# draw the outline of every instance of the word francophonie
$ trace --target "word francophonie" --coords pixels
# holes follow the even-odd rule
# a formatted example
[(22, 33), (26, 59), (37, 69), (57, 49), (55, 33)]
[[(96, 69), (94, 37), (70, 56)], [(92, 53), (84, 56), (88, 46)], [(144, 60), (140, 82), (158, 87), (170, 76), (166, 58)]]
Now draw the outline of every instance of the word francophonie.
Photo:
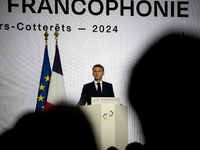
[(8, 12), (11, 13), (17, 9), (21, 9), (19, 10), (23, 12), (21, 13), (27, 13), (28, 11), (32, 13), (41, 13), (45, 11), (49, 12), (49, 14), (57, 14), (62, 13), (66, 14), (66, 15), (71, 13), (77, 15), (82, 15), (86, 13), (86, 12), (92, 15), (97, 16), (103, 14), (107, 16), (109, 16), (113, 14), (113, 13), (117, 13), (121, 16), (129, 15), (132, 16), (138, 15), (142, 17), (146, 17), (152, 15), (155, 17), (161, 16), (166, 17), (189, 17), (189, 1), (169, 0), (162, 1), (154, 0), (136, 0), (81, 0), (36, 0), (20, 0), (17, 2), (13, 0), (8, 0)]

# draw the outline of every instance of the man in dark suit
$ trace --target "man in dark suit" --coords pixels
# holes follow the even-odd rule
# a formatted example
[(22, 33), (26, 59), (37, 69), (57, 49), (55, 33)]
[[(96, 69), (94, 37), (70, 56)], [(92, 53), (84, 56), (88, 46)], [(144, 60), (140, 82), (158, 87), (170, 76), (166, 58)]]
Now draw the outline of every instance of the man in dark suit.
[(84, 85), (82, 91), (81, 97), (77, 105), (82, 106), (80, 105), (85, 105), (87, 102), (87, 105), (91, 105), (91, 97), (114, 97), (114, 94), (112, 84), (111, 84), (107, 82), (102, 81), (102, 78), (104, 74), (104, 67), (102, 65), (98, 64), (94, 66), (92, 70), (93, 71), (94, 81), (93, 81), (90, 83)]

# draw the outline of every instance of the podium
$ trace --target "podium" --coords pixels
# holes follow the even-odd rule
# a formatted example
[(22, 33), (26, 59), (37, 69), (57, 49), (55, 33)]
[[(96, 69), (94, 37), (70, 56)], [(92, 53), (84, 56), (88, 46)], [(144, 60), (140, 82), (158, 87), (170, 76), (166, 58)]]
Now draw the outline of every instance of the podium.
[(80, 107), (86, 116), (92, 127), (93, 132), (96, 140), (97, 145), (99, 150), (106, 150), (108, 147), (113, 146), (117, 147), (120, 150), (124, 150), (128, 143), (128, 110), (127, 106), (123, 106), (115, 104), (98, 104), (96, 105), (92, 105), (82, 106)]

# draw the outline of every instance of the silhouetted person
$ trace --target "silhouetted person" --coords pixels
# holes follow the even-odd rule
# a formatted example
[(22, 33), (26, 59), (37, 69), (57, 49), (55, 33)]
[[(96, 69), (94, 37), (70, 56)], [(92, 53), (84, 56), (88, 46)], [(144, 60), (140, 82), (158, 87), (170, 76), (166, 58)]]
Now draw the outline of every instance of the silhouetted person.
[(83, 149), (91, 149), (89, 150), (97, 149), (96, 146), (92, 131), (88, 122), (82, 112), (77, 108), (73, 107), (69, 107), (60, 105), (47, 112), (46, 114), (32, 113), (26, 115), (19, 120), (14, 128), (10, 130), (3, 134), (0, 138), (0, 143), (2, 147), (4, 146), (8, 148), (14, 148), (12, 147), (23, 149), (33, 148), (42, 149), (74, 149), (78, 150)]
[(107, 148), (107, 150), (119, 150), (115, 147), (113, 146), (109, 146), (111, 147)]
[(125, 150), (143, 150), (144, 148), (142, 144), (137, 142), (132, 142), (134, 143), (131, 143), (127, 145)]
[(170, 35), (163, 38), (149, 49), (142, 57), (133, 69), (129, 89), (129, 98), (133, 107), (136, 111), (141, 121), (142, 126), (146, 141), (146, 146), (150, 149), (179, 149), (192, 147), (197, 150), (199, 146), (199, 84), (200, 79), (199, 66), (200, 54), (199, 56), (200, 47), (200, 43), (199, 39), (178, 35)]

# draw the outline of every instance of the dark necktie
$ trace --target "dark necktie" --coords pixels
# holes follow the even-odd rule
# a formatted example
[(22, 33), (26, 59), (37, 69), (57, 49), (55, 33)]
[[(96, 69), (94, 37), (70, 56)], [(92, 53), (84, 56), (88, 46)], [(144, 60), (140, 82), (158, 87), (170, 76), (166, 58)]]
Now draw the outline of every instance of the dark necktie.
[(101, 88), (100, 83), (97, 83), (98, 86), (97, 91), (97, 97), (101, 97)]

